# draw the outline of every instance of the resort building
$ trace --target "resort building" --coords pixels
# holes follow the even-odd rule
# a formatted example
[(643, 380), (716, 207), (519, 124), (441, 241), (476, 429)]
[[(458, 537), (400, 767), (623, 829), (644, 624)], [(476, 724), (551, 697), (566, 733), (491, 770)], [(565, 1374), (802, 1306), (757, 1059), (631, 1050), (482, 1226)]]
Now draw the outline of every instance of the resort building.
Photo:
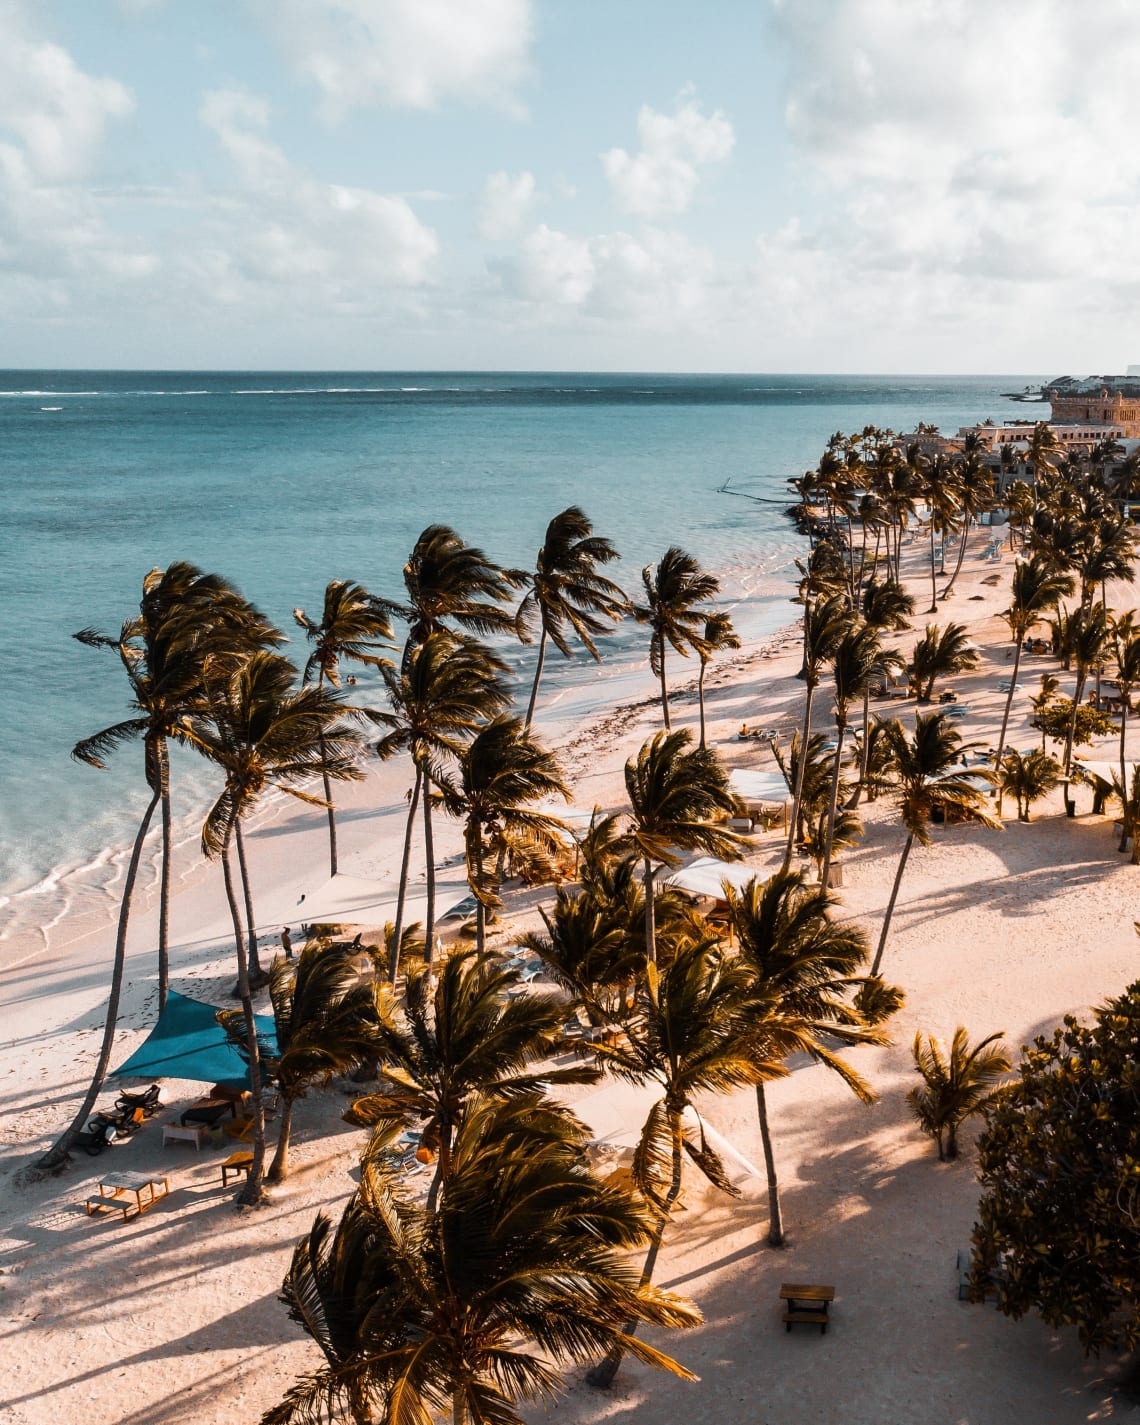
[(1140, 437), (1140, 376), (1135, 368), (1129, 368), (1128, 375), (1092, 377), (1080, 381), (1070, 378), (1061, 378), (1044, 386), (1041, 396), (1051, 404), (1052, 422), (1057, 424), (1074, 423), (1112, 427), (1116, 436)]

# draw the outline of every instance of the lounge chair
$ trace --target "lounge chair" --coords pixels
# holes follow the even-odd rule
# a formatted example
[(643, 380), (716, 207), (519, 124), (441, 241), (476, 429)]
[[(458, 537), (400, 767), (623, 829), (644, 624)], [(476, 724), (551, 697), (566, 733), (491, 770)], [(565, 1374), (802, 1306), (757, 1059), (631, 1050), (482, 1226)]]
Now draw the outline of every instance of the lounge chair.
[(120, 1093), (116, 1101), (116, 1108), (128, 1110), (141, 1109), (145, 1117), (149, 1118), (158, 1112), (162, 1105), (159, 1085), (155, 1083), (144, 1090), (125, 1090)]

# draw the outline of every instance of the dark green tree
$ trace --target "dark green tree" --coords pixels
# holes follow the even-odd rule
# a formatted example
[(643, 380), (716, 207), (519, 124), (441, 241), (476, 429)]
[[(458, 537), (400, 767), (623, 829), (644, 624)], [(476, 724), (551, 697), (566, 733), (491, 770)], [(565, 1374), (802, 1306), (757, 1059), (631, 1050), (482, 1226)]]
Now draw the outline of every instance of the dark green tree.
[(650, 660), (652, 672), (659, 678), (663, 718), (666, 731), (671, 727), (666, 674), (666, 654), (669, 646), (686, 658), (690, 649), (700, 651), (707, 612), (705, 607), (720, 591), (719, 579), (702, 569), (697, 560), (676, 546), (670, 546), (656, 566), (648, 565), (641, 571), (646, 602), (632, 605), (632, 612), (637, 621), (651, 627)]
[(958, 1155), (957, 1131), (965, 1120), (984, 1111), (985, 1106), (999, 1089), (999, 1082), (1012, 1066), (1004, 1046), (1000, 1044), (1001, 1031), (994, 1033), (971, 1047), (966, 1028), (959, 1025), (954, 1034), (948, 1057), (935, 1037), (917, 1032), (912, 1047), (914, 1066), (924, 1083), (908, 1092), (908, 1102), (922, 1130), (937, 1141), (939, 1161), (955, 1160)]

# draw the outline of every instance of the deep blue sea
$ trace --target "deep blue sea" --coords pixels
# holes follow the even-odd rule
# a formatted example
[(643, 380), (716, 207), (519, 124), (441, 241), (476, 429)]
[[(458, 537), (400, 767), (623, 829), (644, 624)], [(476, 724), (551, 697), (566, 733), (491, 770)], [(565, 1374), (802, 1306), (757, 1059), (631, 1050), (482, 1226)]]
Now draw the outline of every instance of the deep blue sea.
[[(0, 941), (55, 922), (76, 898), (110, 880), (145, 799), (138, 752), (125, 749), (107, 773), (74, 763), (68, 753), (78, 738), (130, 714), (115, 655), (85, 648), (69, 636), (86, 625), (114, 631), (137, 607), (141, 579), (149, 569), (183, 558), (226, 575), (291, 633), (295, 604), (318, 615), (328, 579), (355, 578), (377, 593), (400, 597), (402, 564), (424, 525), (445, 522), (504, 564), (531, 565), (550, 516), (576, 502), (624, 554), (612, 574), (632, 592), (642, 565), (676, 542), (722, 575), (726, 603), (747, 635), (773, 630), (795, 616), (787, 598), (798, 541), (784, 517), (787, 479), (815, 463), (829, 434), (874, 424), (907, 431), (922, 419), (945, 429), (1019, 410), (1002, 397), (1039, 377), (959, 378), (398, 373), (0, 371), (0, 598), (8, 650), (0, 683), (0, 894)], [(544, 700), (565, 712), (601, 694), (645, 659), (645, 632), (630, 624), (607, 641), (607, 664), (551, 659)], [(190, 824), (211, 790), (207, 768), (184, 759), (177, 764), (176, 809)], [(515, 651), (522, 674), (531, 655)], [(304, 641), (285, 651), (303, 659)]]

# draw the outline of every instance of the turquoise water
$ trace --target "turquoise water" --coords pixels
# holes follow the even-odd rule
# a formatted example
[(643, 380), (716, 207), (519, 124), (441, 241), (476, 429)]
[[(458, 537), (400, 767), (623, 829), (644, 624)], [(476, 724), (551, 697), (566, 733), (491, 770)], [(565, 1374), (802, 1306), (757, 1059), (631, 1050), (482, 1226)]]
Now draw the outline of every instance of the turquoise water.
[[(57, 920), (76, 896), (110, 879), (145, 798), (138, 754), (126, 748), (103, 774), (69, 759), (76, 739), (129, 714), (116, 658), (80, 646), (69, 635), (89, 624), (112, 632), (137, 606), (141, 577), (151, 568), (184, 558), (228, 576), (290, 632), (295, 604), (318, 614), (326, 581), (353, 577), (380, 594), (399, 598), (401, 568), (419, 531), (430, 522), (448, 523), (503, 563), (530, 565), (550, 516), (574, 502), (624, 554), (614, 576), (633, 591), (642, 565), (675, 541), (722, 574), (727, 604), (747, 635), (789, 622), (788, 577), (799, 543), (783, 516), (787, 478), (814, 464), (828, 435), (872, 423), (908, 430), (921, 418), (945, 429), (1014, 410), (999, 393), (1023, 388), (1032, 378), (871, 378), (558, 375), (0, 371), (0, 469), (5, 504), (0, 537), (0, 591), (9, 651), (0, 685), (0, 892), (7, 896), (1, 940)], [(613, 688), (615, 675), (644, 661), (644, 632), (631, 624), (607, 642), (607, 665), (548, 663), (547, 698), (562, 711)], [(177, 811), (191, 819), (210, 793), (209, 770), (185, 759), (178, 765)], [(529, 654), (511, 652), (524, 676)]]

